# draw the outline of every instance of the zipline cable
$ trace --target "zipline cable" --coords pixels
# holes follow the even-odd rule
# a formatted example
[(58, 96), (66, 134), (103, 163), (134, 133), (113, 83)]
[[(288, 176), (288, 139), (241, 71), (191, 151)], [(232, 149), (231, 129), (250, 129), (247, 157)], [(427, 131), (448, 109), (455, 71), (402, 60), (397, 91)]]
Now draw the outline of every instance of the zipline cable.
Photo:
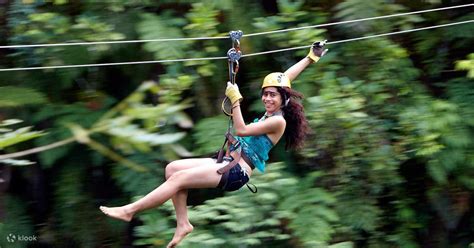
[(107, 63), (89, 64), (70, 65), (52, 66), (32, 67), (16, 68), (0, 69), (0, 72), (5, 71), (14, 71), (29, 70), (52, 69), (78, 68), (85, 67), (101, 67), (106, 66), (127, 65), (148, 64), (159, 63), (182, 62), (190, 61), (211, 60), (215, 60), (228, 59), (224, 56), (219, 57), (210, 57), (196, 58), (178, 59), (158, 60), (146, 61), (124, 62)]
[(227, 39), (230, 37), (224, 36), (218, 37), (205, 37), (183, 38), (161, 38), (157, 39), (137, 40), (130, 40), (108, 41), (85, 42), (58, 43), (46, 44), (17, 45), (0, 46), (0, 49), (5, 48), (3, 49), (10, 48), (25, 48), (46, 47), (69, 46), (77, 46), (92, 45), (115, 44), (141, 43), (150, 42), (161, 42), (180, 41), (203, 40)]
[[(126, 65), (149, 64), (158, 63), (181, 62), (203, 60), (215, 60), (228, 59), (224, 56), (219, 57), (212, 57), (196, 58), (178, 59), (160, 60), (146, 61), (124, 62), (109, 63), (89, 64), (70, 65), (52, 66), (29, 67), (17, 68), (12, 68), (0, 69), (0, 72), (15, 71), (37, 70), (50, 69), (57, 69), (89, 67), (100, 67), (107, 66)], [(468, 20), (459, 22), (438, 25), (394, 32), (372, 35), (348, 39), (330, 42), (325, 43), (328, 44), (336, 44), (355, 41), (368, 39), (380, 37), (413, 32), (432, 29), (464, 24), (474, 22), (474, 20)], [(261, 52), (246, 54), (242, 55), (242, 57), (249, 57), (261, 55), (266, 54), (275, 53), (293, 50), (297, 50), (311, 47), (311, 45), (302, 46), (289, 48), (280, 49)]]
[[(108, 41), (84, 42), (57, 43), (51, 44), (42, 44), (20, 45), (12, 45), (0, 46), (0, 49), (28, 48), (43, 47), (71, 46), (97, 45), (106, 44), (125, 44), (134, 43), (157, 42), (183, 41), (200, 40), (205, 40), (228, 39), (228, 36), (219, 36), (215, 37), (205, 37), (183, 38), (162, 38), (158, 39), (136, 40)], [(438, 8), (417, 11), (402, 13), (373, 17), (351, 20), (328, 23), (285, 29), (270, 31), (256, 33), (246, 34), (241, 37), (249, 37), (262, 35), (276, 33), (286, 32), (319, 27), (324, 27), (336, 25), (353, 23), (357, 22), (381, 19), (404, 16), (409, 15), (425, 13), (438, 11), (442, 11), (452, 9), (469, 7), (474, 6), (474, 4), (463, 4), (465, 5), (460, 5)]]
[(441, 11), (451, 9), (467, 7), (474, 6), (474, 4), (464, 4), (466, 5), (461, 5), (439, 8), (431, 9), (411, 12), (401, 13), (375, 17), (364, 18), (352, 20), (342, 21), (323, 24), (319, 24), (315, 25), (292, 28), (279, 30), (262, 32), (249, 34), (248, 35), (244, 35), (244, 37), (256, 36), (283, 32), (293, 31), (312, 28), (332, 26), (337, 25), (344, 24), (348, 24), (357, 22), (373, 20), (397, 17), (408, 15), (424, 13), (437, 11)]
[[(468, 21), (464, 21), (453, 23), (444, 24), (426, 27), (412, 29), (381, 34), (372, 35), (342, 40), (330, 42), (326, 42), (326, 45), (332, 44), (336, 44), (349, 42), (362, 40), (387, 36), (393, 35), (413, 32), (432, 29), (463, 24), (470, 23), (474, 22), (474, 20), (466, 20)], [(275, 50), (260, 52), (242, 55), (242, 57), (248, 57), (261, 55), (280, 52), (309, 48), (313, 45), (305, 45), (307, 46), (302, 46)]]

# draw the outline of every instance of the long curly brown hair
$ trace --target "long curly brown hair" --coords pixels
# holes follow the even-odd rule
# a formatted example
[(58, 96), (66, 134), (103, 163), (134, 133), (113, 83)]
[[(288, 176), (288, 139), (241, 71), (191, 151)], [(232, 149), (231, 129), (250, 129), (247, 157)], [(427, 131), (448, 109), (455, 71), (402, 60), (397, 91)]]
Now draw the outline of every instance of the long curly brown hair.
[[(284, 135), (286, 142), (285, 149), (298, 149), (302, 147), (306, 138), (310, 131), (308, 122), (305, 116), (303, 106), (300, 101), (304, 98), (303, 94), (290, 88), (286, 87), (276, 87), (278, 91), (282, 97), (282, 109), (284, 113), (284, 118), (287, 124)], [(290, 99), (287, 105), (285, 107), (285, 100)]]

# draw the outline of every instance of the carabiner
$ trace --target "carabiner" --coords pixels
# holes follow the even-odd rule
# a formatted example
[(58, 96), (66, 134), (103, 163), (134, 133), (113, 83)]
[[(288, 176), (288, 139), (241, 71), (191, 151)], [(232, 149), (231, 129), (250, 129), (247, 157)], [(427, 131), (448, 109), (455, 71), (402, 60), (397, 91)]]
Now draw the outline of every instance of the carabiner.
[(232, 83), (235, 84), (236, 78), (236, 76), (239, 70), (239, 62), (237, 61), (233, 64), (235, 64), (235, 68), (232, 68), (232, 75), (233, 73), (232, 81), (233, 79)]

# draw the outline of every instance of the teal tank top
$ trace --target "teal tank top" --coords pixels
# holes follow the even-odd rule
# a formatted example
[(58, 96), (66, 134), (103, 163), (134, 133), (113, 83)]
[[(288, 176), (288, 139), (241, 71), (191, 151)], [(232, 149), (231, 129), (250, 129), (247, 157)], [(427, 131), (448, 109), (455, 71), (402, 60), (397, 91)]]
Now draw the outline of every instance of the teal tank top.
[[(265, 162), (269, 159), (268, 155), (273, 146), (273, 144), (269, 137), (265, 134), (261, 135), (253, 136), (248, 136), (242, 137), (236, 136), (236, 138), (239, 142), (242, 150), (256, 168), (263, 173), (265, 170)], [(254, 122), (260, 121), (259, 119), (255, 119)], [(235, 150), (235, 147), (231, 147), (231, 150)]]

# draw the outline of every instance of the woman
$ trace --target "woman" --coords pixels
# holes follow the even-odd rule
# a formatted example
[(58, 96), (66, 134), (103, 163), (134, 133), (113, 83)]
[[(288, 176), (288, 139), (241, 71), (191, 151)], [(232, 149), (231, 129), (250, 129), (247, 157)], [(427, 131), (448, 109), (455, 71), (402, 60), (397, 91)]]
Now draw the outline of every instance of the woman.
[(307, 57), (295, 64), (284, 73), (272, 73), (265, 77), (262, 87), (262, 94), (261, 98), (266, 111), (265, 115), (259, 121), (246, 125), (243, 119), (240, 107), (240, 102), (243, 98), (240, 93), (237, 85), (227, 83), (226, 96), (231, 100), (233, 111), (233, 121), (237, 143), (231, 147), (231, 157), (237, 159), (235, 165), (231, 169), (221, 170), (231, 162), (216, 163), (216, 159), (210, 158), (186, 159), (174, 161), (167, 165), (165, 175), (167, 180), (154, 190), (139, 200), (125, 206), (110, 208), (101, 206), (100, 210), (108, 216), (125, 221), (130, 221), (136, 213), (159, 206), (171, 198), (175, 209), (177, 220), (177, 227), (173, 238), (167, 247), (174, 247), (188, 234), (192, 231), (193, 227), (189, 221), (187, 213), (187, 202), (188, 188), (220, 188), (227, 191), (237, 190), (247, 183), (255, 166), (263, 173), (269, 150), (286, 134), (286, 148), (298, 148), (302, 143), (307, 132), (307, 122), (305, 118), (302, 105), (297, 100), (303, 98), (301, 94), (291, 89), (291, 82), (310, 64), (318, 61), (327, 51), (323, 49), (326, 41), (314, 43)]

